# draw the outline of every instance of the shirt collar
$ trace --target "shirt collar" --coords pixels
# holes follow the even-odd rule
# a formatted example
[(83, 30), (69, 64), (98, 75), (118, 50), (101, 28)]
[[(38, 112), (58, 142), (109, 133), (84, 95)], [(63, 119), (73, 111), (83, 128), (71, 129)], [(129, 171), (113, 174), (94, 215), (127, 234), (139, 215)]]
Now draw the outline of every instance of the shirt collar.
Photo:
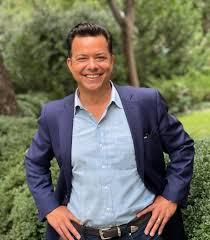
[(123, 108), (120, 98), (120, 97), (112, 81), (110, 79), (110, 83), (112, 87), (112, 90), (109, 104), (109, 106), (112, 102), (115, 103), (115, 105), (119, 108)]
[[(113, 103), (119, 108), (123, 108), (120, 98), (120, 97), (114, 85), (110, 79), (111, 88), (112, 87), (110, 100), (108, 106), (109, 106)], [(74, 110), (74, 114), (76, 114), (79, 109), (85, 109), (82, 104), (79, 98), (79, 89), (77, 88), (75, 92), (75, 97)]]

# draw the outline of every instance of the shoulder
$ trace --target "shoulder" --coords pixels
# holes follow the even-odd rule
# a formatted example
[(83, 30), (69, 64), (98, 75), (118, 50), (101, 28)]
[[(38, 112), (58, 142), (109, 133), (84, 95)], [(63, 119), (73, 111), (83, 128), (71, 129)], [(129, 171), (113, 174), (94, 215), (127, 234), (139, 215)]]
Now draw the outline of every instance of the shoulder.
[(65, 106), (66, 106), (74, 104), (74, 94), (72, 94), (60, 99), (59, 99), (48, 102), (45, 104), (44, 105), (42, 109), (42, 113), (43, 111), (45, 115), (50, 116), (58, 116), (63, 110), (64, 112)]
[(145, 100), (150, 100), (156, 101), (160, 94), (158, 90), (154, 88), (137, 87), (127, 86), (123, 86), (115, 85), (115, 86), (121, 97), (132, 97), (134, 101)]

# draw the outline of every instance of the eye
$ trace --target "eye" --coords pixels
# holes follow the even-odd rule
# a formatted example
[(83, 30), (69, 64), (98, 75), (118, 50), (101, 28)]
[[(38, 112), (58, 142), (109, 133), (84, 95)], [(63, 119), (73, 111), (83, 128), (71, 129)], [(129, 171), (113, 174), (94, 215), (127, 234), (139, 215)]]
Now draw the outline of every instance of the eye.
[(96, 57), (97, 61), (103, 61), (107, 58), (104, 56), (98, 56)]
[(78, 62), (83, 62), (87, 61), (88, 58), (84, 57), (80, 57), (75, 60)]

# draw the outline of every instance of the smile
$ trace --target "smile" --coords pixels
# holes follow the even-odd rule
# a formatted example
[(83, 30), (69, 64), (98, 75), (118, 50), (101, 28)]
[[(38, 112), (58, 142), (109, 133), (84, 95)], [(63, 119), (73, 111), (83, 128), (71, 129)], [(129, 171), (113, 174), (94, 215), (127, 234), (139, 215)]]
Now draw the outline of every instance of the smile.
[(84, 76), (87, 76), (85, 77), (92, 79), (97, 78), (101, 75), (99, 74), (89, 74)]

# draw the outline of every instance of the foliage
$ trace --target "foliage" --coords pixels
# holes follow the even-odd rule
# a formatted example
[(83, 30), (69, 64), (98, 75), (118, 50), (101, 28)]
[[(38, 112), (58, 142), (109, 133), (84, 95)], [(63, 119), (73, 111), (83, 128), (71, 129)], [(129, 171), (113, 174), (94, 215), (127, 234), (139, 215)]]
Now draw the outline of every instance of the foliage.
[(47, 102), (50, 98), (46, 93), (36, 93), (30, 92), (32, 93), (24, 94), (18, 94), (17, 96), (17, 100), (20, 112), (21, 117), (22, 116), (38, 117), (40, 113), (40, 109), (43, 104)]
[[(85, 3), (75, 4), (75, 7), (65, 11), (48, 7), (40, 8), (36, 8), (30, 20), (25, 22), (17, 29), (12, 31), (5, 36), (4, 45), (5, 45), (4, 56), (5, 62), (11, 74), (16, 92), (39, 91), (45, 91), (49, 93), (53, 93), (53, 97), (59, 97), (74, 90), (76, 85), (67, 68), (66, 63), (67, 51), (64, 43), (67, 33), (72, 26), (81, 21), (89, 21), (96, 22), (103, 25), (107, 25), (112, 31), (115, 36), (119, 36), (118, 30), (114, 28), (115, 24), (111, 14), (107, 14), (103, 9), (99, 10), (93, 11), (93, 7)], [(90, 15), (88, 12), (94, 12)], [(121, 65), (119, 61), (117, 65)], [(121, 76), (123, 80), (123, 73)]]
[(30, 118), (5, 117), (1, 116), (0, 119), (0, 176), (1, 185), (0, 186), (0, 201), (2, 205), (0, 209), (0, 238), (2, 239), (12, 227), (12, 221), (10, 217), (10, 213), (12, 208), (15, 195), (15, 189), (17, 189), (24, 184), (25, 180), (23, 168), (23, 157), (24, 153), (28, 147), (31, 137), (36, 125), (34, 119)]
[(210, 104), (208, 110), (195, 111), (185, 115), (180, 116), (179, 119), (182, 123), (186, 130), (193, 138), (198, 139), (210, 138), (210, 126), (209, 122), (210, 116)]
[(140, 78), (147, 85), (151, 77), (156, 78), (164, 78), (169, 79), (174, 75), (181, 75), (185, 74), (190, 66), (200, 69), (208, 64), (206, 60), (209, 55), (204, 52), (209, 49), (205, 47), (207, 43), (202, 42), (203, 37), (199, 11), (194, 8), (192, 1), (177, 0), (179, 1), (161, 0), (156, 1), (148, 0), (143, 0), (141, 1), (136, 1), (136, 57), (138, 65), (138, 70)]
[[(106, 26), (113, 33), (114, 39), (114, 46), (116, 58), (116, 64), (112, 79), (117, 83), (128, 83), (128, 77), (127, 71), (124, 65), (121, 42), (120, 31), (107, 5), (105, 0), (100, 2), (94, 0), (90, 0), (82, 2), (77, 0), (68, 1), (64, 0), (58, 2), (46, 0), (44, 1), (36, 0), (25, 3), (21, 0), (13, 5), (11, 0), (6, 0), (3, 6), (7, 3), (10, 7), (4, 7), (0, 14), (0, 26), (2, 30), (2, 34), (0, 34), (0, 49), (2, 50), (5, 62), (11, 74), (16, 93), (21, 93), (29, 91), (46, 91), (52, 94), (56, 98), (74, 90), (76, 85), (66, 66), (66, 53), (64, 41), (67, 33), (70, 28), (77, 23), (83, 21), (92, 21)], [(209, 57), (209, 36), (202, 36), (202, 12), (193, 5), (193, 1), (180, 0), (176, 1), (162, 0), (154, 1), (141, 0), (143, 1), (136, 1), (135, 36), (134, 36), (136, 59), (139, 76), (144, 85), (148, 85), (150, 80), (164, 78), (169, 80), (174, 76), (185, 74), (190, 68), (203, 69), (208, 67)], [(17, 14), (17, 10), (19, 13), (21, 7), (21, 14)]]
[(11, 167), (15, 167), (16, 165), (20, 160), (18, 156), (23, 155), (27, 148), (28, 148), (30, 140), (36, 126), (36, 120), (32, 118), (27, 117), (23, 118), (15, 117), (11, 117), (1, 116), (0, 119), (0, 127), (1, 125), (0, 132), (0, 165), (1, 163), (0, 172), (0, 179), (4, 178), (8, 173), (11, 169)]
[[(5, 240), (10, 240), (14, 239), (25, 240), (31, 239), (36, 240), (43, 239), (43, 232), (45, 228), (45, 224), (38, 222), (36, 208), (25, 182), (25, 176), (24, 163), (23, 159), (26, 151), (27, 150), (37, 127), (37, 113), (41, 111), (39, 106), (44, 98), (43, 94), (39, 94), (38, 97), (29, 95), (20, 96), (19, 100), (24, 101), (29, 101), (28, 106), (32, 108), (34, 102), (35, 108), (31, 109), (35, 111), (30, 113), (31, 117), (12, 117), (0, 116), (0, 183), (0, 200), (1, 204), (0, 213), (0, 239)], [(58, 168), (55, 161), (52, 161), (52, 169), (54, 181), (57, 179)], [(40, 100), (37, 99), (41, 96)]]
[(194, 167), (194, 174), (191, 186), (189, 200), (189, 204), (188, 208), (184, 212), (184, 217), (185, 227), (188, 237), (188, 239), (193, 240), (204, 240), (202, 239), (209, 240), (210, 238), (210, 214), (209, 216), (210, 208), (210, 161), (209, 157), (210, 155), (210, 141), (201, 141), (196, 144), (196, 155)]
[(37, 221), (37, 213), (31, 194), (28, 189), (28, 188), (24, 183), (24, 185), (18, 188), (13, 190), (14, 191), (14, 195), (13, 206), (11, 212), (10, 217), (9, 217), (12, 223), (12, 227), (11, 229), (7, 234), (7, 240), (17, 239), (26, 240), (30, 239), (33, 240), (41, 240), (43, 239), (43, 235), (45, 231), (45, 224), (41, 223)]
[(162, 94), (165, 98), (170, 108), (170, 111), (174, 113), (183, 112), (197, 108), (197, 105), (203, 102), (210, 102), (210, 83), (209, 70), (203, 73), (196, 71), (192, 70), (184, 76), (174, 76), (172, 80), (168, 81), (169, 80), (163, 80), (158, 82), (154, 81), (151, 84), (151, 86), (159, 89)]

